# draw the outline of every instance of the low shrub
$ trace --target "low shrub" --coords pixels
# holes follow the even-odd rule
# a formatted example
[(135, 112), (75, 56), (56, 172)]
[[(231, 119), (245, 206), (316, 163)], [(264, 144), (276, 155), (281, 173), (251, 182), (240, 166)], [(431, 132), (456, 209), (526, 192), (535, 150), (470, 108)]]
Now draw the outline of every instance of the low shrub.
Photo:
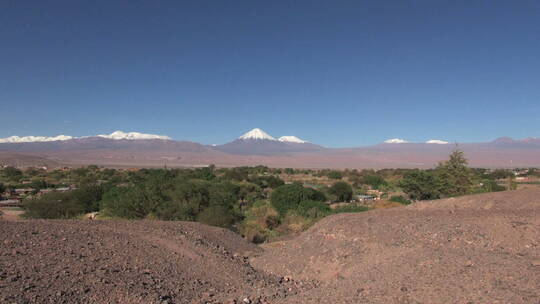
[(369, 209), (370, 208), (363, 206), (348, 205), (344, 206), (340, 206), (334, 209), (333, 210), (334, 213), (354, 213), (368, 211)]
[(200, 222), (208, 225), (226, 228), (231, 228), (236, 221), (234, 212), (230, 209), (223, 206), (215, 205), (216, 206), (211, 206), (202, 211), (198, 216), (197, 219)]
[(309, 218), (314, 218), (312, 219), (320, 218), (324, 217), (332, 213), (332, 209), (326, 204), (322, 202), (314, 201), (303, 201), (300, 202), (296, 211), (300, 215)]
[(240, 232), (249, 240), (255, 243), (262, 243), (279, 234), (274, 229), (279, 226), (280, 222), (279, 214), (270, 203), (263, 201), (259, 201), (254, 203), (252, 207), (245, 212), (245, 217), (240, 228)]
[(393, 196), (388, 200), (390, 201), (400, 203), (404, 205), (408, 205), (412, 203), (410, 200), (408, 200), (402, 196), (401, 195), (399, 196)]

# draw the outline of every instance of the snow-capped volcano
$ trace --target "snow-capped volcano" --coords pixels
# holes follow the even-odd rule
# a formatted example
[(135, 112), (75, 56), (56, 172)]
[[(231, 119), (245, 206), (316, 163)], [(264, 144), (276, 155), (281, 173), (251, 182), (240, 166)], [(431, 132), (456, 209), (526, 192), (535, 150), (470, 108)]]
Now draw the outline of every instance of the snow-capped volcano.
[(250, 131), (246, 133), (239, 137), (239, 139), (244, 140), (254, 139), (257, 140), (270, 140), (275, 141), (276, 139), (264, 131), (258, 128), (255, 128)]
[(214, 148), (219, 151), (231, 154), (260, 155), (265, 155), (282, 154), (320, 150), (322, 147), (310, 143), (295, 136), (282, 136), (278, 140), (259, 128), (255, 128), (231, 142), (221, 145), (215, 146)]
[(281, 142), (299, 143), (308, 143), (308, 142), (299, 138), (295, 136), (281, 136), (278, 140)]

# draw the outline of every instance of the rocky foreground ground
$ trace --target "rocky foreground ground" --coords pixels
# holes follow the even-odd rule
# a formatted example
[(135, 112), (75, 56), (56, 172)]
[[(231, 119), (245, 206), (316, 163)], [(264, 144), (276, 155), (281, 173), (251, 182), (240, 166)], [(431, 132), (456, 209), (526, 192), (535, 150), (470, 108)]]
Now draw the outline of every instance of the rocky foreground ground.
[(0, 303), (476, 303), (540, 303), (540, 190), (528, 190), (487, 194), (413, 204), (407, 207), (331, 216), (292, 240), (256, 246), (248, 243), (232, 232), (195, 223), (139, 221), (0, 221)]

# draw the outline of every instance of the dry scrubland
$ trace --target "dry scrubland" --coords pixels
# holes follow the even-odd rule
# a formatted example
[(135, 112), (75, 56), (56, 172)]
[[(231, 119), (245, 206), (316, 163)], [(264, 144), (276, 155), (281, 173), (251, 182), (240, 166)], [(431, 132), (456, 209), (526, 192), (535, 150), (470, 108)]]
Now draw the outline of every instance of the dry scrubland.
[(540, 189), (521, 190), (477, 195), (414, 204), (407, 207), (372, 211), (363, 213), (334, 215), (324, 219), (296, 238), (287, 241), (265, 244), (261, 248), (247, 242), (232, 232), (195, 223), (147, 221), (0, 221), (0, 303), (228, 303), (341, 303), (540, 303)]

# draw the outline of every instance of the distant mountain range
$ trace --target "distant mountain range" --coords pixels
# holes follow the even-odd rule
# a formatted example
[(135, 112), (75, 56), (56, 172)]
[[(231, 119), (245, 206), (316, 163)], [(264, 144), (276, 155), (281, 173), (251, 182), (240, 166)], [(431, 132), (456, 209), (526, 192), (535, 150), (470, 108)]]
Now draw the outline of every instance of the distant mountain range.
[[(431, 140), (421, 143), (415, 143), (400, 139), (391, 139), (373, 146), (352, 148), (327, 148), (301, 139), (291, 135), (275, 138), (262, 130), (256, 128), (244, 134), (231, 142), (221, 145), (205, 145), (188, 141), (175, 141), (166, 136), (132, 132), (128, 133), (117, 131), (111, 134), (82, 137), (75, 137), (63, 135), (52, 137), (38, 137), (34, 136), (20, 137), (13, 136), (8, 138), (0, 139), (0, 164), (24, 166), (33, 165), (62, 166), (76, 166), (94, 164), (107, 166), (148, 167), (156, 167), (205, 166), (211, 164), (222, 166), (264, 165), (276, 167), (317, 168), (346, 168), (431, 167), (445, 159), (456, 146), (442, 140)], [(464, 151), (472, 166), (485, 167), (540, 167), (540, 139), (532, 137), (521, 139), (502, 137), (490, 142), (458, 144), (458, 148)]]

